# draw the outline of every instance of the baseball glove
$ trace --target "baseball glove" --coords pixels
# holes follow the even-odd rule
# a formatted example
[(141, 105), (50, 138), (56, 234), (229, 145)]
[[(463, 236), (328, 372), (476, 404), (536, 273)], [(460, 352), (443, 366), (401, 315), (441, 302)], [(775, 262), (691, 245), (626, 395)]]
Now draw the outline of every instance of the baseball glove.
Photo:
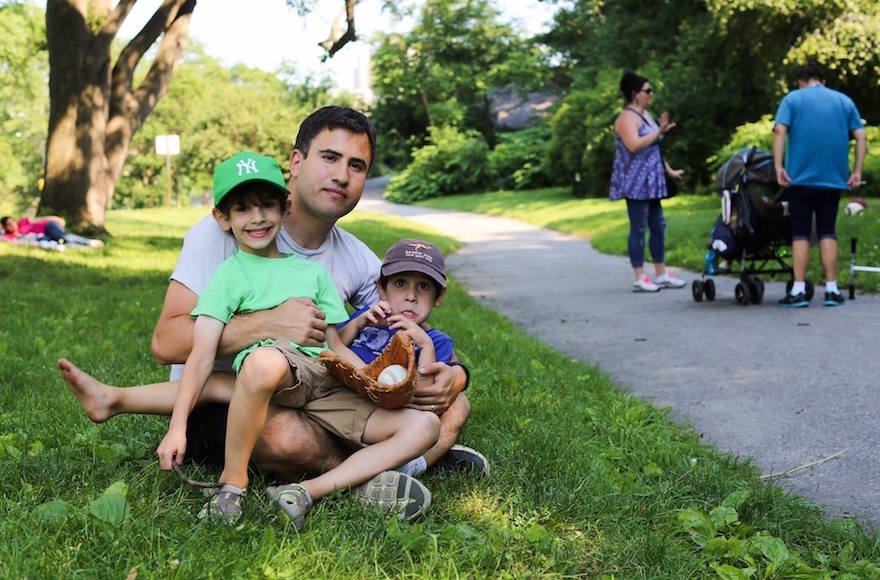
[[(319, 359), (340, 382), (385, 409), (396, 409), (404, 406), (413, 398), (418, 382), (414, 348), (411, 338), (402, 332), (395, 333), (388, 345), (378, 357), (368, 365), (358, 368), (329, 350), (322, 351)], [(394, 384), (381, 384), (376, 380), (382, 370), (395, 363), (407, 369), (405, 378)]]

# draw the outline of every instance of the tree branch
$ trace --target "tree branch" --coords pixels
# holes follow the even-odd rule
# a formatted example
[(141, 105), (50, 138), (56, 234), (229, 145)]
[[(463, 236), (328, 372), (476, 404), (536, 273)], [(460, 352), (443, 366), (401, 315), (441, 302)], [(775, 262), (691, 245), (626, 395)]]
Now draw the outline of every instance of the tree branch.
[[(335, 54), (349, 42), (357, 41), (355, 29), (355, 9), (356, 0), (343, 0), (344, 6), (342, 10), (331, 28), (330, 34), (327, 39), (318, 44), (328, 52), (320, 60), (324, 63), (328, 58), (332, 58)], [(341, 28), (338, 24), (341, 16), (344, 11), (347, 26), (345, 32), (340, 34)]]

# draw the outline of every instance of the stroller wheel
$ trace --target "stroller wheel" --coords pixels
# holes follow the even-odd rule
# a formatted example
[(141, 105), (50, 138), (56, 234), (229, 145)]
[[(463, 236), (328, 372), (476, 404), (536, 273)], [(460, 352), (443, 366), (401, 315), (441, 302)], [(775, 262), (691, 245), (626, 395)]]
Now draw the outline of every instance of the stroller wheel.
[(694, 280), (692, 284), (692, 296), (695, 302), (702, 302), (703, 298), (703, 294), (704, 286), (703, 282), (699, 280)]
[(760, 304), (763, 299), (765, 288), (765, 284), (763, 280), (760, 276), (755, 276), (755, 282), (757, 290), (757, 294), (758, 298), (756, 304)]
[(748, 285), (750, 292), (750, 301), (754, 304), (760, 304), (762, 301), (764, 293), (764, 280), (759, 276), (747, 276), (744, 282)]
[(814, 283), (810, 280), (808, 278), (805, 282), (805, 290), (807, 301), (811, 301), (814, 296), (815, 290)]
[(716, 289), (715, 284), (713, 279), (707, 279), (704, 283), (703, 291), (707, 301), (714, 301), (716, 296)]
[(737, 303), (744, 306), (749, 304), (751, 301), (751, 291), (748, 284), (741, 282), (737, 282), (735, 289), (735, 298)]

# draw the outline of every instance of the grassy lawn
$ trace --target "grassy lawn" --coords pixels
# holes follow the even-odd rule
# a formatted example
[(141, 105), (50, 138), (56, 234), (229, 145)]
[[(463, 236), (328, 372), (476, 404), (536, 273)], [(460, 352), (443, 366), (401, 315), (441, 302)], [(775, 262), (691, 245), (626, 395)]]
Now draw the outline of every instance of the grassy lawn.
[[(262, 490), (266, 482), (260, 475), (253, 478), (242, 525), (230, 530), (197, 523), (192, 518), (203, 502), (198, 492), (158, 468), (154, 451), (167, 428), (166, 418), (122, 415), (98, 426), (88, 420), (58, 374), (54, 361), (63, 355), (109, 383), (125, 385), (164, 380), (168, 371), (153, 362), (148, 343), (184, 232), (205, 210), (161, 210), (111, 212), (107, 225), (115, 235), (102, 250), (55, 253), (0, 245), (0, 278), (6, 298), (0, 323), (0, 480), (2, 484), (0, 575), (7, 578), (537, 578), (880, 578), (880, 543), (851, 520), (827, 521), (819, 509), (771, 484), (762, 483), (752, 466), (701, 444), (689, 426), (670, 423), (665, 413), (620, 390), (598, 368), (569, 358), (526, 336), (498, 314), (480, 307), (453, 280), (446, 300), (431, 321), (455, 338), (458, 351), (471, 368), (473, 414), (461, 441), (485, 452), (492, 464), (492, 478), (482, 483), (459, 475), (442, 480), (425, 475), (435, 501), (426, 518), (415, 524), (400, 524), (340, 493), (320, 501), (299, 534), (275, 512)], [(534, 196), (488, 197), (517, 212), (621, 249), (625, 221), (620, 204), (555, 198), (550, 191)], [(429, 237), (448, 253), (457, 243), (402, 221), (369, 216), (348, 218), (344, 224), (381, 255), (399, 236)], [(688, 231), (698, 260), (714, 211), (708, 200), (683, 197), (670, 204), (671, 246), (680, 246)], [(216, 479), (217, 473), (196, 469), (199, 479)], [(478, 206), (477, 198), (455, 198), (459, 202)], [(669, 259), (684, 266), (684, 252)]]
[[(607, 254), (626, 255), (628, 223), (625, 202), (611, 202), (605, 198), (573, 199), (568, 188), (548, 188), (548, 189), (453, 196), (431, 200), (420, 204), (432, 208), (449, 209), (509, 217), (550, 229), (587, 238), (597, 250)], [(672, 266), (685, 268), (698, 272), (702, 271), (711, 229), (720, 212), (720, 197), (713, 195), (682, 195), (663, 203), (667, 226), (666, 262)], [(837, 231), (839, 243), (839, 285), (845, 289), (849, 282), (850, 237), (858, 237), (857, 265), (880, 266), (880, 200), (869, 199), (867, 211), (852, 217), (843, 214), (842, 209), (850, 197), (841, 200)], [(880, 276), (872, 273), (856, 273), (857, 291), (880, 292)], [(825, 282), (818, 258), (818, 247), (814, 247), (808, 277), (818, 285)]]

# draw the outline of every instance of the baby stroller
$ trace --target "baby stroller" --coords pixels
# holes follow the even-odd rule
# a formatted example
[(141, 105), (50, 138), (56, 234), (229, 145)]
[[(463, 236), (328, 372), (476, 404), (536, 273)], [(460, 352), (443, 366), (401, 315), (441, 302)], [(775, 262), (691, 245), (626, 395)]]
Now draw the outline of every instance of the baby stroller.
[[(791, 277), (787, 285), (787, 291), (791, 289), (793, 274), (791, 263), (785, 261), (790, 255), (786, 248), (791, 245), (791, 225), (787, 210), (786, 191), (777, 185), (772, 153), (756, 148), (738, 150), (716, 173), (715, 187), (722, 200), (722, 211), (710, 233), (711, 239), (705, 259), (706, 266), (699, 279), (692, 282), (692, 297), (697, 302), (715, 300), (715, 283), (708, 275), (731, 273), (734, 262), (739, 262), (739, 281), (735, 288), (735, 299), (740, 305), (761, 304), (764, 293), (764, 281), (761, 275), (787, 274)], [(814, 292), (813, 284), (806, 280), (806, 294), (810, 300)], [(719, 265), (722, 259), (726, 265)]]

